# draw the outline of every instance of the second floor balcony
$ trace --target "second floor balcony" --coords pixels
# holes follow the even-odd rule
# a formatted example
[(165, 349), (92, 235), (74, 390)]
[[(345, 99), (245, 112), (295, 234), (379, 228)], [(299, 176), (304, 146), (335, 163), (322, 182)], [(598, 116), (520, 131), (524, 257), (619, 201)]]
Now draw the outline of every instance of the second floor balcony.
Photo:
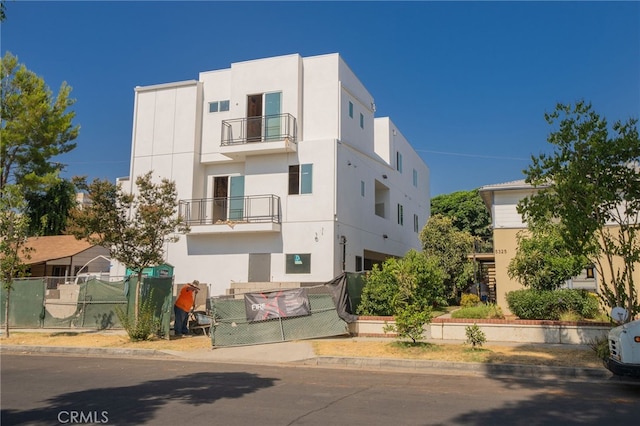
[(279, 232), (281, 220), (280, 209), (280, 198), (272, 194), (239, 197), (226, 197), (180, 200), (179, 205), (179, 214), (191, 229), (190, 234), (242, 233), (247, 232)]
[(297, 123), (295, 117), (290, 114), (271, 115), (241, 118), (222, 121), (221, 148), (221, 153), (233, 158), (241, 158), (248, 155), (295, 152), (297, 148)]

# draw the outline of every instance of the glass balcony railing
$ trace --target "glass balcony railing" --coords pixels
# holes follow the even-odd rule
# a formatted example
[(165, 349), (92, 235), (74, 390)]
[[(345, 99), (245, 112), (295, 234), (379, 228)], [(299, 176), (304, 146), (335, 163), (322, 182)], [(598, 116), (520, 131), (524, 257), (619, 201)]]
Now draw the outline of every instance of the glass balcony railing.
[(179, 204), (179, 212), (185, 223), (191, 226), (198, 225), (208, 225), (223, 224), (231, 222), (244, 223), (280, 223), (280, 198), (272, 194), (239, 197), (227, 197), (181, 200)]
[(224, 146), (251, 143), (282, 141), (297, 142), (297, 128), (296, 119), (291, 114), (285, 113), (285, 114), (261, 116), (234, 119), (222, 121), (222, 126), (221, 145)]

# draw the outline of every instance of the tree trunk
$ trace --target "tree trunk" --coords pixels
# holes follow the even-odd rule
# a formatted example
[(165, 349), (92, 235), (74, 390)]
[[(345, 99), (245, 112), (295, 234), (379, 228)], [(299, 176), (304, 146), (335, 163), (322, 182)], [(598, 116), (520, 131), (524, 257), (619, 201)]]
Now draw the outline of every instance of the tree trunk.
[(6, 288), (7, 294), (7, 295), (5, 303), (5, 337), (8, 338), (10, 337), (9, 318), (10, 295), (11, 289), (11, 283), (9, 283), (7, 289)]
[(138, 273), (138, 277), (135, 290), (135, 300), (134, 305), (135, 303), (134, 312), (134, 316), (136, 323), (136, 325), (139, 317), (140, 292), (141, 290), (142, 272), (142, 268)]

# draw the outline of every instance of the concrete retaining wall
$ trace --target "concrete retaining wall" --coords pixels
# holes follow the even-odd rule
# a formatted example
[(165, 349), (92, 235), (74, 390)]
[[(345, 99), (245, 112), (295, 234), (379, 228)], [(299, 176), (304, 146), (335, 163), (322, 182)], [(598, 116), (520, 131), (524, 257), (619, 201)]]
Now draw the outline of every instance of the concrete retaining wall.
[[(490, 342), (539, 343), (570, 344), (588, 344), (597, 337), (605, 336), (612, 327), (605, 323), (568, 322), (528, 320), (486, 320), (435, 318), (429, 325), (425, 326), (425, 338), (435, 340), (466, 340), (465, 328), (470, 325), (477, 324)], [(361, 316), (357, 322), (349, 326), (353, 335), (369, 337), (393, 337), (395, 334), (385, 334), (383, 330), (385, 323), (390, 324), (394, 323), (393, 317), (367, 317)]]

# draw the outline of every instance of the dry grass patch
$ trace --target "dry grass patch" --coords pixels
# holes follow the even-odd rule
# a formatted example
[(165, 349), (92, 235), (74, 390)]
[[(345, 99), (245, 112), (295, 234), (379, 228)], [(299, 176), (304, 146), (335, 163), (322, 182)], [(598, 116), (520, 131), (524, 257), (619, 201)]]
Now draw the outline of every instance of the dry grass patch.
[(203, 336), (198, 336), (168, 340), (164, 339), (159, 339), (132, 342), (126, 334), (116, 333), (106, 334), (102, 333), (80, 332), (61, 331), (52, 333), (22, 332), (12, 332), (9, 338), (0, 339), (0, 345), (56, 346), (83, 347), (116, 348), (145, 349), (168, 350), (187, 351), (203, 349), (211, 349), (211, 338)]
[(367, 341), (350, 339), (348, 340), (318, 340), (313, 342), (315, 353), (320, 356), (335, 356), (414, 359), (460, 362), (503, 363), (517, 364), (596, 368), (601, 367), (602, 363), (591, 349), (552, 346), (548, 345), (521, 345), (505, 346), (486, 344), (481, 348), (473, 349), (468, 345), (460, 344), (444, 344), (421, 342), (414, 344), (409, 342), (387, 341)]
[[(323, 339), (310, 341), (316, 354), (320, 356), (333, 356), (416, 359), (458, 362), (501, 363), (599, 368), (602, 363), (593, 350), (569, 346), (535, 345), (518, 345), (502, 346), (488, 343), (475, 350), (469, 345), (460, 344), (420, 343), (401, 342), (390, 339), (370, 340), (345, 338), (341, 339)], [(203, 336), (166, 340), (162, 339), (132, 342), (124, 332), (85, 332), (59, 331), (50, 333), (32, 332), (11, 332), (11, 338), (0, 338), (0, 345), (61, 346), (145, 349), (187, 351), (211, 350), (211, 338)]]

